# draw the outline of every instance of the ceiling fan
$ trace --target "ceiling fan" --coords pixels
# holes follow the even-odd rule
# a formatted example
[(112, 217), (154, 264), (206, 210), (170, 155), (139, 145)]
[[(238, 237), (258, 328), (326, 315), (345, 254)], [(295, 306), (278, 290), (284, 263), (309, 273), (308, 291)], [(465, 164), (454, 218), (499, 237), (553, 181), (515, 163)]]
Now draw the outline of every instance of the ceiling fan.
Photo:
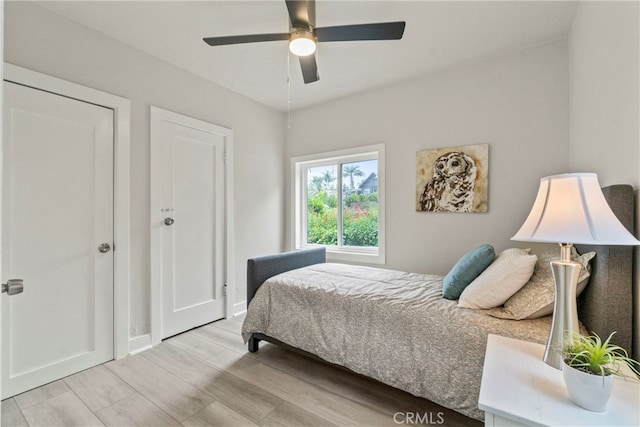
[(299, 57), (304, 83), (311, 83), (319, 80), (317, 65), (315, 54), (317, 42), (353, 41), (372, 40), (397, 40), (402, 38), (405, 26), (405, 21), (336, 26), (330, 27), (315, 27), (315, 0), (285, 0), (290, 20), (290, 28), (288, 33), (280, 33), (210, 37), (202, 39), (211, 46), (271, 41), (288, 40), (290, 51)]

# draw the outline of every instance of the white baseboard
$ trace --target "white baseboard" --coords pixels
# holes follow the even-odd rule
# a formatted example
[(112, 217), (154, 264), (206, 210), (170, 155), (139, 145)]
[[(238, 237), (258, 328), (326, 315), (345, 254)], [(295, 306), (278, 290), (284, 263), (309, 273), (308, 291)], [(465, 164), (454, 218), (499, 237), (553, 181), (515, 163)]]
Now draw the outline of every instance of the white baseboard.
[(139, 336), (135, 337), (129, 339), (129, 356), (146, 350), (152, 348), (151, 335), (149, 334)]
[(242, 301), (233, 305), (233, 316), (237, 316), (245, 313), (247, 308), (247, 303), (246, 301)]
[[(152, 348), (152, 343), (151, 334), (146, 334), (135, 337), (129, 339), (128, 351), (128, 355), (133, 355)], [(233, 305), (233, 316), (237, 316), (241, 315), (245, 313), (247, 304), (246, 301), (242, 301)]]

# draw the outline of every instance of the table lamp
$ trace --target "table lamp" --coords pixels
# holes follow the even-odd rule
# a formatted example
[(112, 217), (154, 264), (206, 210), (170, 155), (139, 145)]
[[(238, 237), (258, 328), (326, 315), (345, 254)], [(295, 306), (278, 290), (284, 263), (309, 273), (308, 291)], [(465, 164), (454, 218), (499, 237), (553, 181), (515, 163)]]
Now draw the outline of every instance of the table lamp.
[(552, 325), (544, 355), (544, 362), (557, 369), (562, 368), (562, 348), (566, 339), (571, 340), (574, 332), (579, 334), (576, 297), (576, 289), (581, 265), (571, 260), (571, 248), (573, 244), (608, 245), (640, 245), (639, 241), (623, 226), (612, 211), (604, 197), (595, 173), (570, 173), (541, 178), (539, 190), (528, 217), (520, 229), (511, 239), (517, 241), (551, 243), (560, 243), (560, 260), (550, 262), (555, 288), (555, 294)]

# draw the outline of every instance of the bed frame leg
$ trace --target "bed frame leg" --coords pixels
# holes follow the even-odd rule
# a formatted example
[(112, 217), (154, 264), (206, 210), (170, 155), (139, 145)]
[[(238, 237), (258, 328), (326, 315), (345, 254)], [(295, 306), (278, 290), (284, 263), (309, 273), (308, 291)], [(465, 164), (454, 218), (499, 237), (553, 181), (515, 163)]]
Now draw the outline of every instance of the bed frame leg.
[(249, 339), (248, 344), (248, 351), (252, 353), (253, 353), (257, 352), (259, 348), (259, 344), (258, 344), (260, 340), (259, 339), (254, 337), (255, 336), (251, 336)]

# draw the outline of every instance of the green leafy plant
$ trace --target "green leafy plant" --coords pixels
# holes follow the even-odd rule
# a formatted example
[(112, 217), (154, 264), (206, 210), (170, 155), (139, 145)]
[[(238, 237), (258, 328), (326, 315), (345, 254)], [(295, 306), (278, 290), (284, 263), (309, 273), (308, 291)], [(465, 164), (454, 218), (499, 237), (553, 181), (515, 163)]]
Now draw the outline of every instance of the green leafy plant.
[[(575, 332), (565, 340), (566, 343), (562, 351), (564, 362), (571, 367), (590, 374), (603, 376), (612, 375), (638, 380), (640, 373), (636, 368), (640, 363), (629, 357), (628, 352), (621, 347), (610, 342), (615, 332), (614, 330), (604, 342), (598, 335), (594, 333), (590, 336), (584, 336)], [(630, 377), (621, 371), (621, 364), (627, 364), (637, 377)]]
[[(378, 247), (378, 208), (377, 193), (372, 193), (368, 195), (353, 193), (346, 198), (342, 215), (342, 243), (347, 246), (368, 247)], [(338, 245), (338, 200), (336, 195), (330, 195), (323, 190), (314, 193), (308, 198), (307, 213), (307, 242), (312, 244), (331, 245)]]
[(378, 245), (378, 212), (377, 208), (371, 208), (367, 209), (359, 208), (346, 208), (343, 213), (343, 243), (348, 246), (369, 247), (374, 247)]

